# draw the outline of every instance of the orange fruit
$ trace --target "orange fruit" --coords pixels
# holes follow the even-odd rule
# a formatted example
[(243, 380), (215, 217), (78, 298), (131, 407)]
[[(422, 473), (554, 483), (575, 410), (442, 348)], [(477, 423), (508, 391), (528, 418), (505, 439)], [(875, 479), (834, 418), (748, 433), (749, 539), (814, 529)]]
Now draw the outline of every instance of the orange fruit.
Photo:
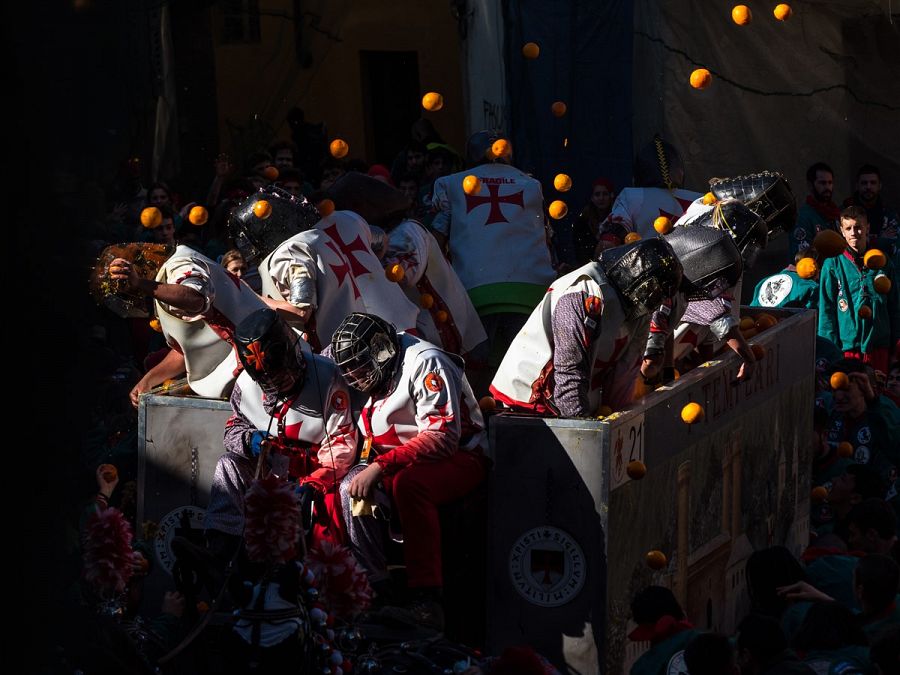
[(684, 406), (681, 412), (681, 417), (684, 422), (688, 424), (693, 424), (701, 421), (704, 417), (704, 410), (698, 403), (692, 402)]
[(208, 220), (209, 215), (207, 209), (202, 206), (194, 206), (190, 211), (188, 217), (189, 220), (193, 225), (200, 226), (204, 225)]
[(883, 268), (886, 265), (887, 259), (885, 255), (881, 250), (873, 248), (868, 250), (864, 255), (863, 258), (864, 265), (869, 269), (875, 270)]
[(693, 71), (690, 76), (690, 83), (693, 88), (698, 89), (705, 89), (711, 84), (712, 78), (710, 71), (704, 68), (700, 68)]
[(107, 483), (115, 481), (118, 477), (118, 472), (116, 466), (109, 464), (102, 464), (100, 467), (100, 471), (103, 478)]
[(330, 144), (329, 149), (332, 156), (338, 159), (345, 157), (349, 152), (349, 146), (347, 142), (342, 139), (336, 138)]
[(736, 24), (741, 26), (749, 24), (752, 19), (752, 14), (749, 8), (745, 5), (737, 5), (733, 7), (731, 14), (732, 19)]
[(751, 317), (746, 316), (742, 316), (740, 320), (739, 329), (743, 331), (755, 328), (755, 320)]
[(421, 306), (425, 309), (430, 309), (434, 304), (434, 299), (432, 295), (427, 293), (423, 293), (420, 297), (419, 301)]
[(626, 465), (626, 472), (629, 477), (634, 480), (640, 480), (646, 475), (647, 469), (646, 465), (641, 460), (633, 460)]
[(757, 315), (755, 325), (758, 331), (764, 331), (776, 325), (778, 321), (775, 317), (767, 313), (762, 313)]
[(710, 205), (715, 204), (717, 200), (715, 196), (712, 192), (707, 192), (702, 199), (702, 203), (705, 205)]
[(826, 500), (828, 496), (828, 489), (823, 486), (817, 486), (812, 489), (811, 494), (811, 500), (816, 503), (822, 502)]
[(554, 186), (557, 191), (562, 192), (568, 192), (572, 187), (572, 180), (570, 176), (564, 173), (558, 173), (554, 178)]
[(405, 271), (401, 264), (397, 263), (391, 265), (386, 269), (385, 274), (386, 278), (391, 281), (396, 283), (402, 280), (405, 275)]
[(463, 189), (466, 194), (473, 195), (480, 193), (482, 186), (482, 181), (478, 176), (472, 175), (467, 175), (463, 180)]
[(635, 232), (629, 232), (624, 239), (624, 244), (630, 244), (641, 240), (642, 239), (641, 235)]
[(327, 198), (320, 201), (317, 205), (317, 209), (319, 212), (321, 217), (324, 218), (330, 215), (334, 212), (336, 207), (334, 201)]
[(535, 59), (539, 57), (540, 51), (539, 45), (533, 42), (529, 42), (522, 46), (522, 52), (524, 57), (528, 59)]
[(561, 200), (553, 200), (548, 207), (548, 212), (551, 218), (558, 220), (563, 218), (567, 215), (568, 209), (566, 203)]
[(149, 325), (151, 329), (157, 332), (162, 332), (161, 324), (158, 318), (154, 318), (149, 321)]
[(752, 344), (750, 347), (755, 359), (758, 361), (763, 359), (766, 354), (765, 348), (760, 345), (756, 344)]
[(438, 323), (442, 323), (446, 322), (449, 318), (449, 314), (444, 310), (440, 310), (435, 314), (435, 318)]
[(873, 313), (871, 308), (867, 305), (861, 305), (858, 310), (858, 316), (862, 319), (866, 320), (871, 318)]
[(672, 222), (668, 217), (664, 216), (660, 216), (654, 220), (653, 226), (656, 232), (662, 235), (668, 234), (672, 230), (673, 226)]
[(818, 268), (815, 260), (810, 257), (806, 257), (797, 262), (796, 269), (797, 274), (803, 279), (812, 279), (818, 271)]
[(823, 230), (816, 234), (813, 240), (812, 245), (821, 258), (827, 258), (839, 255), (846, 249), (847, 244), (843, 237), (838, 233), (832, 230)]
[(272, 206), (268, 201), (264, 200), (258, 200), (253, 206), (253, 211), (256, 216), (261, 219), (266, 219), (271, 215), (272, 211)]
[(551, 111), (554, 116), (558, 118), (564, 116), (567, 111), (567, 104), (561, 101), (555, 101), (551, 106)]
[(833, 390), (848, 388), (850, 383), (849, 378), (846, 373), (838, 371), (832, 374), (830, 378), (830, 385)]
[(666, 567), (668, 562), (664, 552), (657, 550), (652, 550), (646, 553), (645, 559), (646, 563), (651, 569), (660, 570)]
[(204, 613), (208, 612), (210, 608), (208, 604), (204, 601), (201, 600), (196, 603), (196, 609), (198, 613)]
[(491, 147), (491, 153), (494, 158), (506, 158), (510, 156), (512, 151), (509, 141), (505, 139), (499, 139), (493, 143)]
[(163, 390), (167, 390), (175, 386), (176, 382), (176, 380), (172, 379), (166, 379), (162, 384), (161, 386)]
[(774, 8), (773, 13), (776, 19), (780, 21), (785, 21), (792, 16), (792, 11), (791, 6), (785, 3), (781, 3)]
[(479, 401), (479, 407), (482, 412), (492, 412), (496, 410), (496, 400), (491, 396), (483, 396)]
[(599, 416), (604, 417), (611, 415), (613, 411), (610, 406), (606, 405), (601, 405), (598, 411)]
[(158, 227), (162, 222), (162, 212), (156, 207), (148, 207), (142, 210), (140, 218), (142, 225), (146, 228), (150, 229)]
[(263, 171), (263, 175), (267, 180), (272, 181), (278, 180), (279, 173), (278, 169), (274, 166), (267, 166)]
[(427, 92), (422, 98), (421, 104), (424, 109), (432, 112), (436, 112), (442, 108), (444, 103), (442, 95), (436, 92)]
[(887, 276), (883, 274), (879, 274), (873, 281), (873, 286), (876, 291), (881, 294), (886, 294), (890, 291), (892, 284), (891, 280)]
[(837, 453), (839, 457), (844, 458), (849, 458), (853, 456), (854, 452), (854, 448), (852, 444), (846, 441), (842, 441), (837, 448)]
[(741, 329), (741, 333), (745, 340), (749, 340), (751, 338), (756, 336), (760, 332), (755, 326), (749, 329)]

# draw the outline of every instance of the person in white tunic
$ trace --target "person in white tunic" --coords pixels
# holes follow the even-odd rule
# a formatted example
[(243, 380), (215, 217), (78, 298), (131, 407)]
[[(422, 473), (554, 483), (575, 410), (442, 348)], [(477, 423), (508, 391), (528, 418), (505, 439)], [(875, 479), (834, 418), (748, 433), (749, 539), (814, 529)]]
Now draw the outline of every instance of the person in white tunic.
[(550, 416), (581, 417), (597, 415), (601, 404), (618, 410), (630, 403), (639, 367), (657, 364), (643, 364), (642, 359), (649, 328), (650, 312), (675, 295), (682, 281), (682, 268), (671, 246), (661, 239), (654, 238), (603, 251), (598, 259), (556, 280), (512, 343), (490, 387), (491, 395), (508, 407)]
[[(353, 311), (364, 311), (379, 315), (405, 330), (415, 330), (418, 308), (412, 304), (397, 285), (386, 278), (380, 262), (371, 249), (372, 233), (364, 219), (352, 211), (335, 211), (312, 224), (305, 220), (300, 226), (306, 228), (282, 242), (264, 256), (258, 267), (264, 296), (287, 302), (304, 313), (305, 320), (291, 324), (303, 330), (315, 353), (327, 345), (334, 330), (343, 318)], [(248, 229), (257, 220), (265, 220), (266, 209), (256, 206), (260, 201), (289, 208), (293, 204), (280, 190), (270, 189), (252, 196), (240, 206), (232, 221), (239, 229)]]

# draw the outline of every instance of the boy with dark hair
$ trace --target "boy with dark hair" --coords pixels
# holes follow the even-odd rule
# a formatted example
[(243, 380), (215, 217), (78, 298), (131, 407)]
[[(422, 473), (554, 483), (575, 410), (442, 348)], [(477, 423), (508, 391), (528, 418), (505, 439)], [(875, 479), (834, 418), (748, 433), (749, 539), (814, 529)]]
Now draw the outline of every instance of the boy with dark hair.
[(631, 606), (633, 620), (638, 626), (627, 636), (630, 640), (638, 642), (649, 641), (652, 646), (634, 664), (631, 669), (631, 675), (658, 675), (671, 672), (680, 672), (684, 670), (684, 649), (698, 634), (691, 623), (686, 618), (682, 609), (670, 589), (660, 586), (649, 586), (637, 594), (632, 601)]

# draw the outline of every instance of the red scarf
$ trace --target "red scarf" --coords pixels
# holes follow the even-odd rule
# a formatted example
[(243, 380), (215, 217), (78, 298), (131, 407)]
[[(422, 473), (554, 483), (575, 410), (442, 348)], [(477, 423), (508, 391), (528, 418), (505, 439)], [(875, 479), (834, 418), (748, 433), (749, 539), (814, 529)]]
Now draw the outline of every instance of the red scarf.
[(686, 619), (677, 619), (670, 615), (664, 615), (653, 624), (639, 624), (627, 637), (632, 641), (640, 642), (643, 641), (650, 641), (653, 646), (679, 633), (694, 628), (693, 624)]
[(807, 195), (806, 200), (806, 204), (810, 206), (821, 216), (828, 222), (832, 223), (837, 221), (840, 215), (840, 208), (837, 204), (830, 200), (825, 203), (820, 202), (811, 195)]

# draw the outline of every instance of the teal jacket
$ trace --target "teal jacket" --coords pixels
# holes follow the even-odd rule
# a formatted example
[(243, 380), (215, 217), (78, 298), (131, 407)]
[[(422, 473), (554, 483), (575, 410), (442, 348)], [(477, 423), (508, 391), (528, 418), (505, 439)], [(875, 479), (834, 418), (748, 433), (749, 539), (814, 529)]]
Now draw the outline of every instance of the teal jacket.
[(804, 662), (808, 665), (817, 673), (831, 675), (864, 675), (870, 672), (870, 659), (868, 646), (850, 645), (838, 649), (822, 650), (812, 650), (804, 655)]
[(818, 306), (819, 292), (819, 286), (817, 282), (811, 279), (803, 279), (796, 273), (795, 269), (791, 266), (776, 274), (763, 279), (756, 286), (750, 306), (759, 307), (786, 307), (814, 309)]
[[(822, 266), (820, 277), (818, 332), (820, 336), (829, 340), (844, 351), (857, 351), (868, 353), (880, 348), (891, 349), (900, 335), (900, 288), (895, 267), (890, 259), (882, 270), (868, 270), (853, 259), (849, 251), (841, 255), (827, 259)], [(890, 291), (885, 294), (875, 291), (873, 284), (875, 277), (882, 272), (892, 281)], [(858, 316), (858, 310), (864, 304), (872, 308), (872, 317), (864, 319)]]
[(818, 232), (826, 229), (837, 230), (836, 223), (828, 221), (817, 211), (807, 203), (803, 203), (799, 208), (796, 226), (789, 239), (790, 257), (792, 261), (798, 251), (812, 245), (813, 239)]
[(637, 660), (631, 668), (630, 675), (669, 675), (669, 665), (673, 658), (677, 656), (683, 657), (683, 652), (687, 645), (699, 634), (696, 630), (689, 629), (680, 632), (654, 645)]

